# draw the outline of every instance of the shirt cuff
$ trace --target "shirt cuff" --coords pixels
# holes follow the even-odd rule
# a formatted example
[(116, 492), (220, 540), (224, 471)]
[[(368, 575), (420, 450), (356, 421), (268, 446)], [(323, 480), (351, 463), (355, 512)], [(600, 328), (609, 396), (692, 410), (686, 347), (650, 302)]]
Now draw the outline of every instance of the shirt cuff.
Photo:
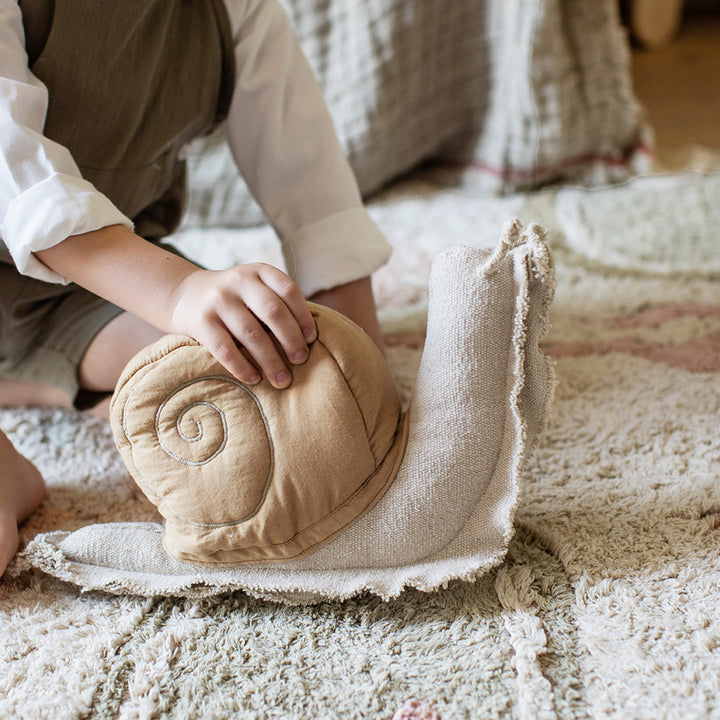
[(288, 273), (296, 282), (305, 296), (309, 297), (322, 290), (326, 290), (370, 275), (386, 263), (391, 253), (391, 246), (364, 208), (353, 208), (332, 215), (302, 228), (291, 237), (282, 238), (282, 248)]
[(78, 176), (57, 173), (24, 191), (10, 203), (2, 227), (2, 237), (19, 272), (25, 275), (51, 283), (68, 284), (68, 280), (36, 259), (32, 253), (53, 247), (70, 236), (92, 231), (111, 225), (120, 224), (132, 229), (133, 222), (119, 211), (108, 198), (98, 192), (90, 182)]

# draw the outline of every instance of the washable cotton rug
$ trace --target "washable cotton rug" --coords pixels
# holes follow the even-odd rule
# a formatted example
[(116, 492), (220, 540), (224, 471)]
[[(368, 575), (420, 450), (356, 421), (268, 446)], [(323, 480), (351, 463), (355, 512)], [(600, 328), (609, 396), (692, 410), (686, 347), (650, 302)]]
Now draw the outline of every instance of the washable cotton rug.
[[(200, 600), (85, 594), (36, 570), (20, 555), (0, 583), (0, 718), (238, 718), (316, 720), (322, 718), (700, 718), (720, 716), (720, 286), (715, 215), (720, 204), (718, 175), (636, 179), (629, 185), (591, 191), (567, 189), (501, 199), (480, 199), (464, 188), (441, 186), (428, 174), (389, 189), (370, 208), (397, 250), (375, 281), (391, 366), (404, 399), (408, 398), (423, 343), (427, 272), (433, 254), (453, 243), (492, 247), (504, 221), (515, 216), (550, 227), (559, 285), (544, 349), (555, 359), (558, 382), (552, 419), (526, 469), (515, 535), (504, 564), (472, 583), (454, 582), (436, 593), (408, 591), (390, 602), (363, 596), (343, 602), (291, 607), (234, 593)], [(74, 529), (95, 522), (157, 519), (151, 506), (128, 478), (105, 423), (65, 409), (2, 409), (0, 426), (41, 469), (50, 487), (47, 502), (22, 528), (23, 545), (39, 532)], [(280, 260), (270, 230), (186, 231), (177, 241), (186, 252), (215, 267), (246, 259)]]

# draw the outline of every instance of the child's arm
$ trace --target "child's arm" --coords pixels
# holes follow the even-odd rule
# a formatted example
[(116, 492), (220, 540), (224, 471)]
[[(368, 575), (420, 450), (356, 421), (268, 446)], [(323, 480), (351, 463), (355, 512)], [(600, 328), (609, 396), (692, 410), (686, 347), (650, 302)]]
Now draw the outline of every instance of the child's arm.
[(36, 256), (54, 271), (133, 313), (163, 331), (186, 334), (198, 340), (237, 378), (251, 385), (260, 380), (257, 371), (238, 349), (236, 340), (240, 342), (258, 364), (262, 372), (275, 387), (286, 387), (292, 380), (266, 329), (278, 340), (291, 363), (302, 363), (308, 355), (307, 343), (315, 338), (315, 324), (300, 289), (288, 276), (270, 265), (258, 263), (239, 266), (223, 271), (202, 270), (186, 260), (142, 239), (123, 226), (116, 225), (72, 237), (50, 248), (37, 252)]
[(68, 149), (42, 135), (49, 95), (44, 85), (29, 71), (21, 14), (16, 0), (0, 0), (0, 217), (2, 236), (18, 269), (25, 274), (52, 283), (73, 280), (166, 331), (187, 333), (205, 343), (240, 380), (251, 381), (256, 372), (237, 348), (233, 336), (243, 343), (262, 371), (278, 386), (286, 385), (283, 362), (265, 329), (274, 334), (290, 359), (308, 350), (303, 331), (314, 338), (314, 323), (298, 288), (284, 274), (267, 266), (250, 266), (219, 273), (207, 272), (142, 240), (132, 232), (132, 222), (82, 177)]
[(20, 273), (48, 282), (63, 283), (68, 281), (38, 261), (32, 253), (60, 243), (69, 236), (118, 223), (132, 229), (132, 222), (115, 207), (112, 202), (84, 179), (68, 149), (44, 136), (43, 132), (49, 99), (46, 87), (29, 69), (21, 14), (17, 0), (0, 0), (0, 229), (3, 241)]
[(384, 351), (384, 341), (377, 315), (375, 302), (370, 277), (366, 276), (357, 280), (326, 290), (320, 291), (312, 296), (311, 300), (341, 313), (352, 320), (366, 331), (380, 349)]
[(391, 251), (388, 242), (364, 209), (355, 178), (336, 135), (334, 125), (317, 82), (285, 14), (276, 0), (250, 0), (228, 4), (235, 45), (237, 77), (227, 125), (228, 141), (239, 170), (280, 237), (288, 271), (306, 296), (338, 309), (359, 324), (381, 345), (381, 338), (369, 278), (386, 261)]

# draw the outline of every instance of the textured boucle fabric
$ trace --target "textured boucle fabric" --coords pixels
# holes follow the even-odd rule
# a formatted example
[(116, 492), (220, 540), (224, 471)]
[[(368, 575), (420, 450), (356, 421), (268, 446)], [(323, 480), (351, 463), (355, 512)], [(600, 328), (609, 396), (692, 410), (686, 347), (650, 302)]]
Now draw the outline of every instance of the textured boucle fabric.
[[(569, 247), (577, 253), (601, 266), (663, 274), (685, 273), (720, 276), (720, 244), (714, 240), (720, 223), (720, 174), (704, 174), (697, 173), (638, 178), (624, 186), (591, 190), (564, 188), (558, 194), (556, 204), (559, 223)], [(686, 221), (688, 216), (703, 219), (703, 223)], [(678, 206), (685, 210), (682, 215), (677, 212)], [(626, 242), (627, 235), (632, 235), (632, 242)], [(678, 235), (683, 235), (683, 242), (677, 242)]]

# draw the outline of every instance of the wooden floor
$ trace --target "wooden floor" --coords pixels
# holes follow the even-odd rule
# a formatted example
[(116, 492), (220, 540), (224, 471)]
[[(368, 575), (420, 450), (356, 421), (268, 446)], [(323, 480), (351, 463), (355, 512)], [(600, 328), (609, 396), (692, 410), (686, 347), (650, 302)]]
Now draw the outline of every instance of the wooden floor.
[(636, 94), (645, 107), (649, 119), (655, 130), (656, 142), (656, 157), (659, 169), (682, 169), (689, 166), (698, 169), (720, 168), (720, 12), (689, 14), (685, 16), (678, 36), (670, 46), (655, 50), (634, 49), (632, 56), (634, 81)]

